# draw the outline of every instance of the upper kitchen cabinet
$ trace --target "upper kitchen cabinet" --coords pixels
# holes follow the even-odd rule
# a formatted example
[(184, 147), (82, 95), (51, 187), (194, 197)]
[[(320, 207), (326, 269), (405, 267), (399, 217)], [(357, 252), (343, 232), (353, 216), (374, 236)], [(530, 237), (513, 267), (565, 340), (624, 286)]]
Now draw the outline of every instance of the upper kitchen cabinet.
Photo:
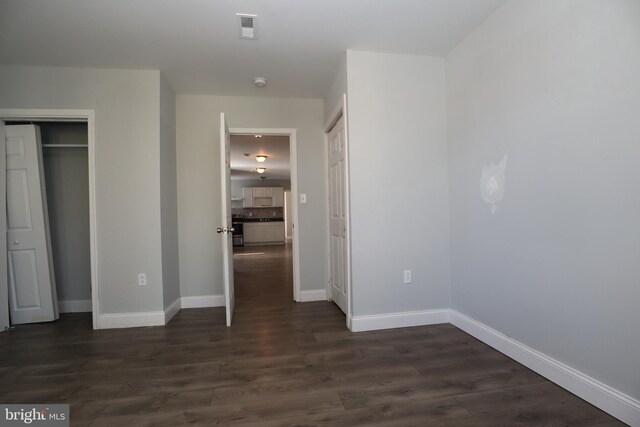
[(275, 187), (273, 192), (274, 202), (274, 207), (284, 207), (284, 189), (281, 187)]
[(244, 198), (243, 203), (243, 207), (284, 207), (284, 189), (281, 187), (245, 187), (243, 190)]
[(244, 187), (243, 190), (243, 207), (248, 208), (253, 207), (253, 188), (248, 187)]
[(257, 187), (253, 188), (253, 194), (254, 198), (257, 197), (273, 197), (274, 189), (273, 187)]

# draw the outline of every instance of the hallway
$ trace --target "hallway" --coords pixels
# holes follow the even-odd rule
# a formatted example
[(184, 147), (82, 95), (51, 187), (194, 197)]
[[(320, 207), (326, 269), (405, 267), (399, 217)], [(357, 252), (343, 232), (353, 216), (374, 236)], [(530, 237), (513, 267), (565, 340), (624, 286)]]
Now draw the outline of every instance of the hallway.
[(283, 245), (255, 245), (239, 247), (234, 247), (234, 265), (236, 309), (242, 312), (247, 309), (287, 304), (293, 301), (293, 286), (292, 245), (290, 243)]

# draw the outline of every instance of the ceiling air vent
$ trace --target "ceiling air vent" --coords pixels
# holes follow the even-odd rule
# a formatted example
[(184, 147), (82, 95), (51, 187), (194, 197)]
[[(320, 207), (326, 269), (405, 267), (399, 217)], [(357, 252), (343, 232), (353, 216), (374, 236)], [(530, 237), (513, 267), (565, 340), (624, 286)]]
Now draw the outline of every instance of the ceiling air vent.
[(243, 14), (240, 13), (236, 14), (239, 18), (240, 22), (240, 38), (243, 39), (255, 40), (257, 38), (256, 36), (255, 27), (257, 15), (249, 14)]

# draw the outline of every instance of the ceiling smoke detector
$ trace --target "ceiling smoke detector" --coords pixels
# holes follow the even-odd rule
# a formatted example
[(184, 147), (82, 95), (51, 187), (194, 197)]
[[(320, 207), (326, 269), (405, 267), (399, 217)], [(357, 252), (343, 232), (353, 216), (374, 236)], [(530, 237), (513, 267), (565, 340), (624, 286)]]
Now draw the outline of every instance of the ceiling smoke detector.
[(256, 87), (261, 88), (265, 87), (267, 85), (267, 81), (265, 78), (261, 77), (256, 77), (253, 82)]
[(255, 33), (256, 28), (255, 27), (257, 15), (251, 14), (237, 13), (236, 16), (238, 16), (240, 25), (240, 35), (239, 33), (241, 39), (253, 40), (257, 39), (256, 32)]

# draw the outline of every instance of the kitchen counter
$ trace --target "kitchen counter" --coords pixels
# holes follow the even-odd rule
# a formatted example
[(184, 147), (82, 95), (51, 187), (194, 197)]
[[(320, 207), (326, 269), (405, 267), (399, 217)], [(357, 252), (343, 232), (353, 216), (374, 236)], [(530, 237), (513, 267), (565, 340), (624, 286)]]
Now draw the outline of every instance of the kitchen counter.
[(245, 244), (272, 244), (274, 243), (285, 244), (285, 230), (284, 221), (280, 220), (277, 218), (263, 218), (263, 222), (258, 218), (251, 218), (253, 220), (251, 221), (243, 223), (244, 241)]
[(282, 218), (272, 218), (270, 217), (266, 218), (262, 218), (246, 217), (239, 220), (246, 223), (249, 222), (281, 222), (285, 220)]

